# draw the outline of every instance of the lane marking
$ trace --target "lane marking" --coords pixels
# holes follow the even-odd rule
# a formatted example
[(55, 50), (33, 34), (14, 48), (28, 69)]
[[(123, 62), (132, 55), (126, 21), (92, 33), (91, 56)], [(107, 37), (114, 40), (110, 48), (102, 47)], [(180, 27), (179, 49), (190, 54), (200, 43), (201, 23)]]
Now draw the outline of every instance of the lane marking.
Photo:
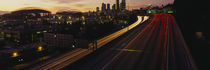
[[(115, 59), (123, 52), (121, 51), (111, 59), (111, 61), (110, 61), (106, 64), (104, 65), (102, 69), (99, 70), (104, 70), (107, 66), (111, 64), (111, 62), (115, 61), (113, 60)], [(138, 34), (134, 39), (131, 39), (133, 40), (129, 42), (126, 46), (127, 47), (122, 48), (124, 49), (128, 47), (129, 47), (129, 45), (139, 37), (140, 34), (141, 36), (142, 32), (141, 32), (139, 33)], [(144, 33), (145, 29), (149, 28), (149, 24), (150, 26), (154, 21), (156, 19), (157, 15), (156, 14), (152, 22), (147, 25), (143, 30)]]
[(128, 52), (143, 52), (143, 50), (139, 50), (129, 49), (118, 49), (112, 48), (111, 50), (123, 51)]

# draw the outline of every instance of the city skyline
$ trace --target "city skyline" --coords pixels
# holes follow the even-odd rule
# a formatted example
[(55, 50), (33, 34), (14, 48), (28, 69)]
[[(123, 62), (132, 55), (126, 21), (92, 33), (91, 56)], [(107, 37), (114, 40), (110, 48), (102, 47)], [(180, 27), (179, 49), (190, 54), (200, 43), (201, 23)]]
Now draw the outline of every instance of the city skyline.
[[(1, 2), (0, 3), (0, 14), (3, 13), (7, 12), (8, 11), (14, 11), (22, 8), (29, 7), (37, 7), (39, 8), (48, 10), (52, 12), (53, 13), (55, 13), (59, 11), (73, 10), (77, 10), (83, 12), (92, 11), (96, 11), (95, 9), (96, 7), (100, 7), (102, 3), (110, 3), (110, 5), (111, 5), (115, 4), (115, 0), (95, 0), (97, 1), (89, 0), (20, 0), (16, 1), (12, 0), (5, 0)], [(134, 9), (139, 9), (139, 8), (148, 6), (150, 4), (155, 6), (159, 6), (169, 4), (167, 3), (172, 3), (175, 1), (173, 0), (126, 0), (128, 5), (127, 4), (127, 8), (129, 8), (129, 10)], [(120, 4), (121, 2), (121, 0), (120, 0)], [(2, 11), (4, 12), (1, 12)]]
[(210, 65), (208, 65), (210, 57), (210, 31), (209, 23), (210, 13), (210, 7), (208, 7), (207, 1), (196, 1), (164, 0), (0, 0), (0, 66), (0, 70), (75, 70), (210, 70)]

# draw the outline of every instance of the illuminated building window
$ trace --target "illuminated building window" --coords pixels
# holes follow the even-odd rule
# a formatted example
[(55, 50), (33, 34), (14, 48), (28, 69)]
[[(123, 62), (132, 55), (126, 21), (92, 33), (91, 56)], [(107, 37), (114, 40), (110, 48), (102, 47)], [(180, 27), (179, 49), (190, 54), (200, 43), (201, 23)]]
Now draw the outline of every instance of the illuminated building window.
[(69, 20), (70, 19), (73, 17), (69, 16)]
[(173, 11), (168, 11), (168, 13), (173, 13)]
[(1, 32), (1, 35), (4, 35), (4, 32)]
[(82, 20), (85, 20), (85, 18), (86, 17), (82, 16)]
[(36, 19), (39, 21), (41, 21), (41, 18)]
[(80, 18), (76, 18), (77, 22), (79, 19)]
[(69, 21), (69, 24), (72, 24), (72, 21)]
[(63, 16), (59, 16), (58, 19), (61, 19), (62, 17)]
[(11, 34), (6, 34), (6, 37), (11, 38)]
[(57, 37), (55, 33), (54, 36), (55, 39)]
[(43, 32), (46, 33), (48, 31), (44, 30)]
[(84, 25), (87, 23), (83, 22), (83, 26)]
[(35, 33), (40, 34), (42, 32), (37, 32)]
[(40, 16), (44, 16), (44, 13), (40, 13)]
[(80, 28), (81, 32), (83, 29), (81, 26)]

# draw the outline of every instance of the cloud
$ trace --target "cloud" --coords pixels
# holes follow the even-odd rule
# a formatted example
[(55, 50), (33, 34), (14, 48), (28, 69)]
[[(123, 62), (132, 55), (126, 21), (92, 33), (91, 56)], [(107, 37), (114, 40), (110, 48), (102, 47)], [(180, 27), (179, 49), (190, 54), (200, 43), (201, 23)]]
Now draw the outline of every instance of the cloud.
[(56, 6), (52, 8), (55, 12), (68, 11), (80, 11), (80, 10), (69, 7), (57, 6)]
[(57, 12), (60, 11), (66, 11), (72, 9), (69, 7), (57, 6), (52, 9), (56, 10)]
[(86, 1), (84, 0), (45, 0), (48, 1), (52, 1), (62, 4), (63, 4), (76, 3), (77, 2)]
[(87, 5), (85, 4), (74, 4), (74, 6), (79, 7), (83, 7)]

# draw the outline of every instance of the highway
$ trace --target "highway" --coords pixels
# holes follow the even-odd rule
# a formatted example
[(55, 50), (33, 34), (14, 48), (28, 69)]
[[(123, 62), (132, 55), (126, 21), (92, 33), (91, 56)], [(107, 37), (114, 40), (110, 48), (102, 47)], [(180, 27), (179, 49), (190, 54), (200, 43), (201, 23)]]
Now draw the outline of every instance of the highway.
[(125, 34), (114, 40), (107, 44), (109, 45), (104, 45), (105, 48), (101, 48), (104, 50), (99, 50), (88, 57), (85, 58), (74, 64), (72, 64), (64, 68), (64, 70), (198, 70), (196, 65), (185, 42), (180, 29), (176, 22), (174, 18), (171, 14), (154, 14), (151, 20), (146, 21), (148, 22), (143, 23)]
[[(87, 49), (78, 48), (72, 51), (68, 52), (67, 53), (53, 59), (49, 60), (46, 61), (40, 64), (33, 66), (35, 67), (28, 68), (31, 70), (50, 70), (48, 69), (53, 70), (59, 70), (67, 66), (72, 63), (73, 63), (82, 58), (95, 51), (96, 50), (89, 50), (93, 48), (95, 44), (91, 43), (88, 46), (90, 47)], [(146, 20), (150, 18), (147, 16), (137, 16), (138, 18), (138, 20), (134, 23), (130, 25), (129, 26), (119, 30), (113, 33), (98, 40), (97, 41), (97, 48), (99, 48), (105, 45), (115, 39), (124, 34), (128, 32), (132, 29), (146, 21)]]
[[(148, 19), (150, 18), (147, 16), (137, 16), (138, 20), (134, 23), (130, 25), (129, 26), (117, 31), (113, 33), (98, 40), (97, 41), (97, 47), (99, 48), (105, 45), (111, 41), (126, 33), (127, 32), (132, 29), (144, 22)], [(90, 42), (89, 47), (93, 47), (93, 43), (91, 43)]]
[[(68, 64), (69, 64), (76, 61), (77, 60), (81, 58), (90, 53), (87, 49), (83, 49), (80, 48), (76, 49), (59, 57), (55, 58), (51, 60), (49, 60), (45, 62), (44, 62), (41, 64), (40, 64), (37, 66), (30, 68), (30, 70), (45, 70), (52, 69), (63, 68), (63, 67), (64, 65)], [(63, 65), (62, 67), (61, 65), (62, 65)]]

